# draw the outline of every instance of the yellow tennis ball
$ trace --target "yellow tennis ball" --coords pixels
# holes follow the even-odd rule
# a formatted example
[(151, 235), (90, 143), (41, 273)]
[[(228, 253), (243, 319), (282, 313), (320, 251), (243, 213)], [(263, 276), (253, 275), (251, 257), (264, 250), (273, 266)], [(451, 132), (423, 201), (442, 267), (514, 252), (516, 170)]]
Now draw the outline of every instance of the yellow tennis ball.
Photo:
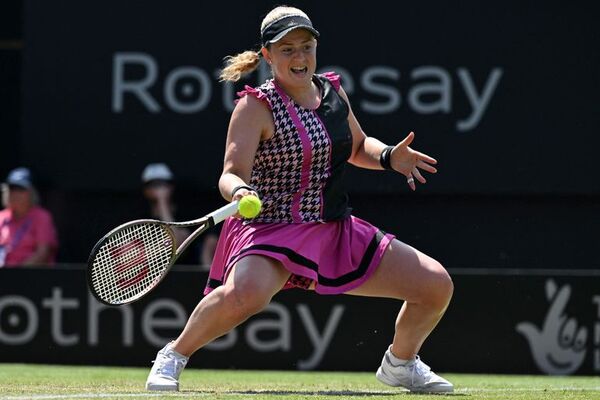
[(248, 219), (256, 217), (260, 213), (262, 205), (261, 200), (257, 197), (252, 195), (248, 195), (241, 198), (238, 205), (238, 210), (240, 215)]

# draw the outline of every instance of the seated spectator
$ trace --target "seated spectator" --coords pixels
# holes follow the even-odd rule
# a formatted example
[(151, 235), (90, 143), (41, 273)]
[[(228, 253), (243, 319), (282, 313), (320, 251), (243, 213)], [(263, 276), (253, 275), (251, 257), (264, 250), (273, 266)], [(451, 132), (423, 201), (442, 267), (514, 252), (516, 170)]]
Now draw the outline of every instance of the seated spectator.
[[(177, 211), (173, 196), (175, 186), (173, 173), (167, 165), (163, 163), (151, 163), (146, 166), (142, 173), (143, 195), (148, 200), (149, 206), (149, 218), (165, 221), (173, 221), (178, 220), (175, 215)], [(209, 268), (216, 247), (217, 237), (214, 233), (207, 232), (200, 236), (201, 245), (199, 257), (195, 246), (187, 250), (179, 261), (180, 264), (195, 264), (200, 263), (201, 267)], [(185, 228), (173, 228), (176, 237), (177, 245), (181, 244), (191, 233), (189, 229)]]
[[(173, 193), (174, 189), (173, 174), (167, 165), (163, 163), (153, 163), (147, 165), (142, 172), (143, 196), (148, 200), (149, 212), (149, 218), (171, 222), (175, 221), (176, 206), (173, 200)], [(181, 244), (191, 232), (186, 228), (173, 228), (176, 238), (177, 245)]]
[(16, 168), (9, 173), (6, 181), (2, 186), (2, 201), (5, 208), (0, 211), (0, 267), (12, 267), (36, 265), (54, 265), (58, 246), (57, 234), (51, 214), (46, 210), (38, 205), (39, 199), (38, 193), (33, 184), (30, 171), (26, 168)]
[[(210, 269), (216, 249), (218, 240), (218, 234), (214, 233), (207, 232), (202, 235), (202, 245), (200, 251), (200, 264), (203, 269), (208, 271)], [(214, 227), (210, 229), (212, 229), (216, 232), (219, 227)]]

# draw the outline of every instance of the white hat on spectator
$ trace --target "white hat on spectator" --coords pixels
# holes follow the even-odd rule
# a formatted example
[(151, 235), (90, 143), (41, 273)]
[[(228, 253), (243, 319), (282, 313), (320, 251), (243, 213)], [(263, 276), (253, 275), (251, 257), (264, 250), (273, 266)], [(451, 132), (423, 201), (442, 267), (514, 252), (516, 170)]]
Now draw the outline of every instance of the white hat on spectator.
[(23, 167), (18, 167), (20, 168), (13, 169), (8, 175), (6, 180), (6, 184), (10, 186), (17, 186), (28, 189), (31, 189), (33, 186), (30, 169)]
[(144, 184), (148, 183), (152, 181), (173, 181), (173, 175), (170, 169), (166, 164), (162, 163), (151, 163), (146, 166), (143, 171), (142, 176), (142, 181)]

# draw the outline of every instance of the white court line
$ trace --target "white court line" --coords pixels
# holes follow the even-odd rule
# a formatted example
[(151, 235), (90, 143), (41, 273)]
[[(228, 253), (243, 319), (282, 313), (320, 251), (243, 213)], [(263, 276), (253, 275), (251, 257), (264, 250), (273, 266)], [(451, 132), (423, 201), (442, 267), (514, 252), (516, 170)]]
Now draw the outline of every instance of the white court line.
[(0, 400), (42, 400), (65, 399), (96, 399), (125, 398), (148, 397), (164, 397), (168, 396), (187, 397), (196, 397), (214, 395), (214, 393), (203, 393), (195, 392), (191, 393), (181, 392), (170, 393), (162, 392), (160, 393), (87, 393), (56, 395), (40, 395), (16, 396), (0, 397)]
[[(100, 399), (123, 398), (132, 398), (173, 397), (203, 397), (214, 396), (217, 392), (202, 392), (196, 391), (186, 392), (181, 392), (138, 393), (87, 393), (56, 395), (40, 395), (0, 397), (0, 400), (49, 400), (72, 399)], [(561, 391), (590, 392), (600, 391), (600, 386), (592, 387), (562, 387), (540, 388), (457, 388), (454, 393), (477, 393), (530, 392), (557, 392)], [(242, 394), (249, 396), (256, 395), (273, 394), (276, 392), (281, 392), (287, 394), (303, 394), (308, 396), (315, 395), (325, 395), (334, 391), (299, 391), (292, 390), (288, 391), (284, 390), (246, 391), (236, 391), (218, 392), (219, 396), (238, 396)], [(377, 393), (383, 395), (392, 394), (409, 393), (401, 389), (396, 391), (377, 391)], [(357, 390), (356, 393), (362, 393)]]
[(461, 388), (455, 389), (455, 392), (461, 393), (462, 392), (472, 393), (479, 392), (539, 392), (573, 391), (580, 392), (585, 392), (589, 391), (593, 392), (598, 391), (600, 392), (600, 386), (596, 386), (592, 387), (562, 387), (540, 388), (477, 388)]

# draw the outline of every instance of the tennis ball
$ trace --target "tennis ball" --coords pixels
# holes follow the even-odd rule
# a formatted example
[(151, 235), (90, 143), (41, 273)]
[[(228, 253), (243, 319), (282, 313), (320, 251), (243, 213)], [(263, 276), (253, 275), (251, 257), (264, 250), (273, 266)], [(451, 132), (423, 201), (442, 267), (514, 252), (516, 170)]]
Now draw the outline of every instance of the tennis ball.
[(256, 217), (260, 213), (262, 205), (261, 200), (257, 197), (252, 195), (248, 195), (241, 198), (238, 205), (238, 210), (240, 215), (248, 219)]

